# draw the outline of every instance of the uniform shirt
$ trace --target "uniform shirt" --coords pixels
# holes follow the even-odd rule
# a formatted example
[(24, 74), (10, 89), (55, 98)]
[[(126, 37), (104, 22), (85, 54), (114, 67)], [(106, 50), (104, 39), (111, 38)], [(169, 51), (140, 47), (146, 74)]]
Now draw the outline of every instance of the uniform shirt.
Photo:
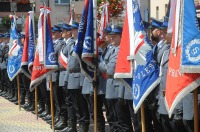
[(65, 42), (63, 38), (60, 38), (54, 41), (54, 49), (56, 56), (56, 57), (58, 61), (59, 67), (61, 66), (60, 62), (59, 62), (58, 58), (60, 54), (61, 48), (62, 50), (63, 45), (65, 45)]
[(154, 53), (154, 57), (155, 59), (158, 64), (159, 65), (160, 65), (161, 59), (164, 52), (168, 47), (169, 46), (165, 44), (164, 41), (165, 40), (161, 40), (157, 45), (155, 45), (153, 49)]
[(77, 58), (72, 55), (73, 51), (76, 41), (75, 39), (75, 42), (70, 44), (69, 46), (67, 58), (68, 58), (67, 73), (67, 78), (66, 76), (68, 84), (67, 87), (69, 89), (80, 89), (83, 85), (84, 77), (82, 73), (81, 72), (80, 65), (77, 59)]
[[(67, 72), (65, 68), (61, 65), (60, 66), (60, 70), (61, 70), (59, 74), (59, 86), (64, 86), (65, 84), (65, 80), (67, 79), (65, 79)], [(61, 52), (66, 56), (67, 53), (66, 52), (69, 47), (66, 46), (69, 44), (72, 40), (73, 42), (73, 38), (68, 38), (67, 40), (65, 39), (62, 40), (66, 43), (64, 43), (60, 52)]]

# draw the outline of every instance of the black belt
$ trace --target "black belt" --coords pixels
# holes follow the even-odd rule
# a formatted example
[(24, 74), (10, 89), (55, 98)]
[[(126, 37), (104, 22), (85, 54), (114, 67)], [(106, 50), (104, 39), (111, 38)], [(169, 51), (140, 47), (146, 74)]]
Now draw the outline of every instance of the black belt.
[(79, 69), (69, 69), (69, 73), (80, 73), (82, 71)]
[(162, 91), (162, 96), (165, 97), (165, 90)]
[(61, 71), (67, 71), (65, 70), (67, 69), (63, 68), (58, 69)]
[(114, 78), (114, 76), (112, 75), (108, 75), (107, 73), (107, 78)]

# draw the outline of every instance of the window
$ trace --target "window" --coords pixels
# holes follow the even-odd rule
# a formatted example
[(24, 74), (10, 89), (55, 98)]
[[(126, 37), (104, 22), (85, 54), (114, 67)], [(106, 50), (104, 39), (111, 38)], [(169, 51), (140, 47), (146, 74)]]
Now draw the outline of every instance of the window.
[(10, 0), (0, 0), (0, 2), (10, 2)]
[(58, 5), (69, 5), (70, 1), (71, 0), (55, 0), (55, 4)]
[(168, 4), (165, 4), (165, 14), (169, 13), (168, 12)]
[(157, 5), (156, 10), (156, 18), (159, 19), (159, 7)]

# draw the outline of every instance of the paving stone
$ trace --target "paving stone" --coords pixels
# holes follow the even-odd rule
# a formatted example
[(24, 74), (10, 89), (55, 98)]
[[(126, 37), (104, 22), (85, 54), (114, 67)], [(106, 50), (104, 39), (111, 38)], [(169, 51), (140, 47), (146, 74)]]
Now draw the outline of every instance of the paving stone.
[[(37, 121), (36, 116), (36, 115), (26, 111), (25, 111), (22, 107), (20, 112), (19, 110), (19, 106), (14, 104), (10, 102), (4, 98), (0, 96), (0, 132), (50, 132), (54, 131), (50, 128), (50, 125), (46, 123), (46, 122), (39, 118), (38, 119)], [(89, 132), (93, 132), (94, 131), (93, 127), (94, 127), (93, 121), (91, 119), (90, 129), (89, 127)], [(106, 132), (109, 132), (109, 126), (106, 122)], [(77, 127), (79, 126), (78, 124)], [(105, 113), (104, 114), (105, 116)]]

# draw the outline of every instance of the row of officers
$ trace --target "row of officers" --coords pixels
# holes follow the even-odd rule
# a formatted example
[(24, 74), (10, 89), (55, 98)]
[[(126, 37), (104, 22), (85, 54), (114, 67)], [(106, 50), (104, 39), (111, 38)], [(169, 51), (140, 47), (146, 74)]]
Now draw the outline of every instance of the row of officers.
[[(58, 59), (60, 69), (52, 74), (53, 86), (53, 92), (55, 119), (55, 130), (62, 132), (86, 132), (90, 131), (89, 127), (90, 123), (90, 119), (94, 119), (93, 108), (94, 110), (93, 85), (98, 85), (97, 106), (97, 122), (98, 132), (105, 132), (105, 117), (109, 125), (109, 132), (141, 132), (141, 118), (140, 109), (135, 115), (133, 108), (133, 101), (132, 90), (127, 88), (119, 81), (113, 78), (119, 50), (122, 31), (122, 27), (108, 24), (106, 28), (103, 30), (104, 34), (101, 44), (98, 49), (99, 50), (98, 65), (97, 82), (91, 82), (82, 74), (78, 60), (72, 55), (77, 39), (79, 22), (73, 21), (71, 25), (65, 24), (61, 27), (55, 25), (52, 29), (52, 35), (56, 56)], [(183, 98), (174, 111), (172, 118), (169, 118), (167, 112), (164, 102), (166, 79), (168, 65), (168, 61), (171, 42), (171, 35), (167, 33), (167, 21), (164, 22), (153, 19), (151, 23), (152, 24), (144, 23), (146, 30), (151, 33), (152, 46), (155, 59), (160, 68), (161, 73), (161, 82), (147, 98), (144, 102), (145, 106), (145, 126), (147, 132), (159, 132), (163, 131), (168, 132), (193, 132), (193, 95), (192, 93)], [(6, 70), (6, 64), (8, 55), (9, 34), (0, 34), (0, 71), (1, 75), (0, 80), (0, 96), (4, 97), (18, 105), (17, 90), (16, 80), (10, 82)], [(41, 118), (51, 125), (50, 96), (49, 88), (50, 76), (49, 76), (39, 85), (38, 100), (39, 107), (38, 109), (38, 113)], [(26, 77), (23, 73), (20, 73), (21, 91), (20, 103), (25, 110), (34, 112), (35, 108), (34, 97), (34, 92), (29, 92), (30, 79)], [(61, 51), (68, 59), (67, 68), (64, 68), (59, 60), (59, 58)], [(21, 43), (23, 47), (24, 35), (20, 35)], [(104, 117), (104, 110), (106, 114)]]

